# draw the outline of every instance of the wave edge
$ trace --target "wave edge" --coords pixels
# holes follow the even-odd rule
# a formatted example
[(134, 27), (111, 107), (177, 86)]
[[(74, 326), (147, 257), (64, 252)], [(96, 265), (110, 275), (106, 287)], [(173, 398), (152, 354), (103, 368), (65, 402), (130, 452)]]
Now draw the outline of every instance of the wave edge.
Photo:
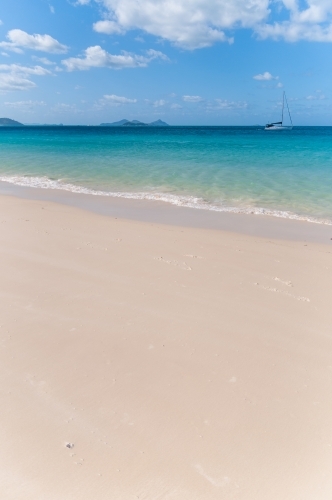
[(72, 193), (115, 198), (155, 201), (160, 201), (171, 204), (176, 206), (218, 212), (222, 212), (252, 215), (263, 215), (286, 219), (302, 221), (319, 224), (332, 225), (332, 220), (326, 219), (322, 219), (309, 216), (299, 215), (288, 211), (274, 210), (268, 209), (261, 207), (234, 207), (213, 205), (198, 197), (160, 193), (138, 192), (114, 192), (97, 190), (84, 187), (69, 183), (62, 182), (61, 179), (57, 180), (53, 180), (46, 177), (8, 176), (0, 176), (0, 181), (24, 187), (67, 191)]

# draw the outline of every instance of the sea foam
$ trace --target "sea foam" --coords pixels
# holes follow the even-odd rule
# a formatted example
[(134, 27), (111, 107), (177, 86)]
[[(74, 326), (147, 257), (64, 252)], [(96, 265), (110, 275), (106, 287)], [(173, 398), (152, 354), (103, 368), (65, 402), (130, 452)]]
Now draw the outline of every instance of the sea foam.
[(326, 225), (332, 225), (332, 220), (317, 218), (305, 215), (301, 215), (287, 211), (275, 210), (259, 207), (237, 207), (218, 205), (209, 202), (199, 197), (166, 193), (150, 192), (129, 192), (115, 191), (117, 192), (99, 190), (64, 182), (61, 179), (55, 180), (44, 177), (16, 176), (0, 176), (1, 181), (24, 187), (29, 187), (43, 189), (60, 190), (80, 194), (117, 198), (154, 201), (159, 201), (180, 207), (229, 213), (255, 215), (262, 215)]

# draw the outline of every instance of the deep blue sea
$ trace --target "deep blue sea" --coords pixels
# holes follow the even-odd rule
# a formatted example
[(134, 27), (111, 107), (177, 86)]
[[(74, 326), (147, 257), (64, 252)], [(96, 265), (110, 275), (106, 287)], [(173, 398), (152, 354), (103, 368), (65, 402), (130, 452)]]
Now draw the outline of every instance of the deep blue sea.
[(177, 205), (212, 210), (262, 214), (332, 223), (332, 127), (296, 127), (291, 131), (265, 131), (260, 127), (157, 127), (135, 128), (115, 127), (0, 127), (0, 180), (20, 185), (94, 194), (98, 196), (108, 196), (141, 199), (156, 199)]

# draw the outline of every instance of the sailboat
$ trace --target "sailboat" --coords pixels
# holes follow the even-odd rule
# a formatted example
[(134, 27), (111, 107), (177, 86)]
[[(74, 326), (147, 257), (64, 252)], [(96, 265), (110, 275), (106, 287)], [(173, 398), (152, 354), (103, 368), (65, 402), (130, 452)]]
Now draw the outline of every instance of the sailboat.
[[(266, 124), (265, 129), (266, 130), (292, 130), (293, 126), (292, 120), (287, 100), (285, 92), (283, 92), (282, 113), (280, 122), (275, 122)], [(287, 126), (283, 125), (284, 120), (284, 116), (285, 102), (287, 108), (290, 121), (291, 125)]]

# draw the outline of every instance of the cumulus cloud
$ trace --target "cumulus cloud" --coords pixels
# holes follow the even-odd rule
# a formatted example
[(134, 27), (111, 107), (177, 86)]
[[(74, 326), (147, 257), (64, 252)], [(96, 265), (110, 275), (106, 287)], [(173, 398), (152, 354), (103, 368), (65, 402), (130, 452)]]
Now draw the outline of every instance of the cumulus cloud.
[(183, 95), (185, 96), (182, 97), (183, 101), (187, 102), (194, 103), (202, 102), (204, 99), (202, 97), (198, 96)]
[(46, 57), (42, 57), (32, 56), (32, 59), (45, 65), (55, 65), (56, 63), (51, 61), (47, 58)]
[(230, 2), (229, 0), (209, 0), (208, 2), (201, 0), (145, 0), (99, 0), (104, 6), (109, 18), (124, 30), (140, 29), (150, 34), (166, 39), (183, 48), (192, 49), (209, 46), (217, 42), (232, 41), (232, 38), (227, 37), (223, 31), (237, 26), (251, 27), (266, 18), (269, 12), (268, 8), (269, 0), (238, 0)]
[(269, 72), (264, 72), (264, 73), (253, 76), (253, 79), (261, 81), (267, 81), (274, 80), (279, 78), (278, 76), (274, 76)]
[(17, 91), (28, 90), (36, 86), (36, 84), (28, 79), (16, 74), (4, 73), (0, 73), (0, 91), (6, 92), (9, 91)]
[(152, 49), (148, 50), (144, 56), (130, 53), (124, 51), (119, 55), (114, 55), (109, 53), (97, 45), (97, 46), (88, 47), (84, 52), (84, 57), (74, 57), (63, 60), (62, 62), (68, 71), (81, 70), (88, 70), (94, 67), (106, 67), (112, 69), (119, 69), (141, 67), (146, 67), (153, 59), (160, 59), (167, 60), (167, 56), (161, 52)]
[[(95, 0), (99, 5), (103, 5), (105, 20), (95, 23), (94, 28), (98, 32), (113, 34), (135, 29), (139, 29), (148, 33), (169, 41), (185, 49), (193, 49), (210, 46), (218, 42), (232, 42), (233, 38), (228, 36), (227, 32), (234, 29), (249, 28), (258, 34), (260, 38), (283, 39), (290, 42), (299, 40), (322, 41), (327, 42), (332, 40), (332, 0), (253, 0), (208, 0)], [(277, 2), (280, 7), (284, 21), (272, 23), (272, 13)], [(77, 4), (86, 5), (90, 0), (77, 0)]]
[(10, 71), (8, 72), (24, 75), (32, 75), (43, 76), (51, 74), (51, 72), (45, 68), (42, 67), (37, 65), (32, 67), (23, 66), (19, 64), (0, 64), (0, 71)]
[(124, 104), (136, 103), (137, 101), (137, 99), (132, 99), (120, 96), (114, 95), (104, 95), (104, 99), (105, 99), (109, 102), (119, 105)]
[(6, 42), (0, 42), (0, 47), (9, 50), (20, 53), (22, 52), (22, 49), (27, 49), (51, 53), (63, 53), (67, 52), (68, 48), (49, 35), (45, 34), (46, 35), (35, 34), (31, 35), (19, 29), (13, 29), (8, 32), (6, 37), (8, 41)]
[(295, 42), (301, 40), (320, 42), (332, 42), (332, 4), (331, 0), (307, 0), (304, 2), (299, 2), (295, 0), (282, 0), (283, 6), (288, 15), (288, 19), (282, 22), (268, 23), (263, 23), (257, 27), (257, 32), (262, 39), (271, 38), (277, 40), (282, 39), (291, 42)]
[(39, 76), (44, 76), (52, 74), (49, 70), (40, 66), (33, 66), (31, 67), (18, 64), (0, 64), (0, 91), (5, 92), (9, 91), (24, 90), (28, 90), (35, 87), (37, 85), (29, 79), (30, 75)]
[(257, 31), (262, 39), (271, 38), (275, 40), (283, 39), (289, 42), (296, 42), (300, 40), (303, 40), (315, 42), (332, 42), (332, 24), (325, 26), (315, 24), (291, 22), (285, 22), (281, 23), (276, 23), (272, 25), (267, 24), (259, 27)]
[(124, 29), (115, 22), (110, 20), (103, 20), (97, 22), (93, 24), (93, 27), (94, 31), (101, 33), (109, 34), (122, 34), (125, 32)]

